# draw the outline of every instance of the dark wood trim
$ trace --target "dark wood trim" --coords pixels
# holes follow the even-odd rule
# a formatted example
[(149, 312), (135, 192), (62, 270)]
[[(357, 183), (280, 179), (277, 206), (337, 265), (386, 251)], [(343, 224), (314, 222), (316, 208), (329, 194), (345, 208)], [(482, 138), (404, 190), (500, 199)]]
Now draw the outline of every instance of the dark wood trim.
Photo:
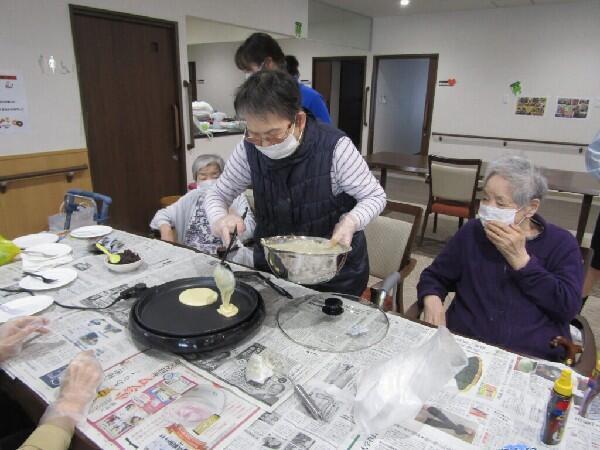
[(426, 93), (425, 116), (424, 130), (427, 137), (422, 136), (420, 154), (427, 155), (431, 131), (435, 93), (437, 78), (437, 71), (439, 54), (404, 54), (400, 55), (373, 55), (373, 68), (371, 80), (371, 93), (369, 107), (369, 126), (367, 146), (367, 155), (373, 154), (374, 128), (374, 123), (376, 108), (377, 84), (377, 77), (380, 60), (401, 59), (428, 59), (430, 62), (428, 76), (428, 85)]
[(9, 182), (19, 181), (34, 178), (64, 174), (68, 183), (72, 182), (74, 175), (78, 172), (86, 171), (88, 167), (87, 163), (82, 165), (72, 166), (63, 168), (43, 170), (32, 172), (20, 173), (4, 176), (0, 176), (0, 193), (5, 193), (8, 186)]
[(508, 142), (531, 143), (549, 145), (566, 146), (579, 147), (579, 153), (582, 153), (584, 148), (589, 144), (569, 142), (552, 141), (529, 139), (486, 136), (474, 135), (460, 134), (446, 133), (434, 132), (430, 135), (438, 137), (438, 141), (443, 141), (443, 137), (458, 138), (470, 139), (493, 140), (502, 141), (504, 146), (506, 147)]
[[(74, 15), (82, 15), (141, 24), (162, 27), (173, 31), (174, 37), (175, 72), (176, 76), (177, 86), (176, 86), (180, 136), (184, 136), (184, 128), (181, 114), (183, 93), (182, 89), (179, 44), (179, 35), (178, 22), (162, 19), (103, 9), (95, 8), (73, 4), (69, 4), (69, 14), (71, 26), (71, 33), (74, 51), (77, 65), (77, 49), (75, 42), (76, 39), (74, 25)], [(185, 139), (182, 143), (176, 150), (176, 154), (179, 161), (179, 178), (180, 190), (183, 194), (186, 190), (187, 181), (186, 172), (186, 160), (184, 148)], [(88, 134), (87, 127), (87, 116), (83, 102), (83, 97), (80, 83), (78, 82), (79, 95), (81, 104), (84, 128), (86, 138)], [(89, 172), (93, 183), (92, 171)], [(79, 73), (78, 65), (77, 72)]]
[[(336, 56), (318, 57), (314, 57), (312, 58), (313, 62), (316, 61), (339, 61), (343, 60), (348, 61), (364, 61), (366, 65), (366, 60), (367, 56), (365, 55), (357, 55), (355, 56)], [(314, 71), (313, 74), (314, 76)]]
[[(312, 72), (311, 85), (314, 81), (315, 75), (315, 62), (320, 61), (359, 61), (363, 63), (364, 67), (362, 84), (363, 88), (363, 100), (361, 117), (364, 118), (366, 113), (367, 99), (368, 91), (369, 87), (366, 86), (367, 57), (366, 55), (362, 56), (359, 55), (355, 56), (342, 56), (320, 57), (312, 57)], [(360, 136), (359, 134), (358, 150), (360, 151), (362, 146), (363, 129), (366, 125), (361, 118)]]
[(434, 104), (435, 91), (437, 82), (438, 55), (429, 56), (428, 85), (427, 86), (425, 107), (424, 122), (424, 128), (422, 136), (420, 154), (424, 156), (428, 155), (429, 145), (431, 134), (431, 128)]

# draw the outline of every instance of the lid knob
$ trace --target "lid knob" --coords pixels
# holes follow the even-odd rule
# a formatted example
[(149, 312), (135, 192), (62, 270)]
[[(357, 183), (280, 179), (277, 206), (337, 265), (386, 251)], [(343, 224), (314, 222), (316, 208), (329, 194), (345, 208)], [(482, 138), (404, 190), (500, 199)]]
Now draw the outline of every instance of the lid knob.
[(335, 316), (343, 314), (343, 303), (340, 299), (331, 297), (333, 298), (327, 298), (323, 307), (322, 308), (322, 312), (328, 315)]

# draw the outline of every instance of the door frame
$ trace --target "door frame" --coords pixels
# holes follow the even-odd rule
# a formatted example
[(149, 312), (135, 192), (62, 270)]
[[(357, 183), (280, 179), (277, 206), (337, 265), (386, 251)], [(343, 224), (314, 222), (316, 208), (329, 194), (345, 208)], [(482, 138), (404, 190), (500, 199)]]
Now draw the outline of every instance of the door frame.
[[(364, 116), (364, 112), (367, 104), (368, 98), (368, 88), (366, 85), (367, 59), (367, 55), (358, 55), (354, 56), (339, 56), (317, 57), (312, 57), (312, 74), (311, 83), (314, 87), (315, 69), (315, 61), (359, 61), (363, 63), (364, 67), (362, 84), (363, 94), (362, 100), (362, 104), (363, 118)], [(358, 149), (360, 151), (362, 146), (362, 142), (363, 132), (364, 125), (361, 123), (359, 134)]]
[[(87, 16), (155, 26), (161, 27), (172, 31), (174, 37), (173, 48), (175, 59), (176, 97), (176, 102), (178, 109), (178, 113), (179, 135), (182, 137), (179, 148), (175, 148), (173, 153), (177, 154), (179, 161), (179, 187), (180, 193), (185, 193), (187, 184), (186, 168), (186, 154), (185, 149), (186, 143), (183, 120), (182, 101), (183, 97), (181, 71), (181, 62), (179, 48), (179, 37), (178, 22), (121, 12), (73, 4), (69, 4), (69, 16), (71, 27), (71, 33), (77, 71), (78, 80), (77, 80), (85, 135), (86, 137), (86, 149), (89, 153), (89, 148), (87, 142), (88, 139), (87, 120), (81, 86), (79, 79), (79, 70), (77, 46), (75, 44), (75, 34), (74, 19), (75, 15), (83, 15)], [(93, 187), (93, 169), (90, 164), (90, 173)]]
[(403, 54), (401, 55), (373, 55), (373, 68), (371, 82), (372, 87), (371, 92), (369, 118), (369, 125), (367, 149), (367, 155), (373, 154), (374, 128), (374, 122), (376, 109), (377, 87), (377, 77), (379, 65), (379, 61), (393, 59), (428, 59), (430, 62), (429, 66), (424, 117), (425, 132), (422, 137), (420, 150), (419, 154), (427, 157), (431, 135), (431, 124), (434, 105), (435, 89), (437, 81), (437, 73), (439, 54)]

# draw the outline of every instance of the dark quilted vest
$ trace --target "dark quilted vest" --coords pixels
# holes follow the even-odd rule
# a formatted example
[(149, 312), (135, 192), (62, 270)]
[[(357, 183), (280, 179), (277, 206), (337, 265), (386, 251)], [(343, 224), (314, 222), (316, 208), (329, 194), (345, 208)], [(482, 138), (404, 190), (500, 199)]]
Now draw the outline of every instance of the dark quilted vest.
[[(329, 238), (341, 216), (352, 209), (357, 202), (354, 198), (344, 193), (336, 196), (332, 194), (331, 177), (330, 173), (334, 149), (337, 142), (344, 134), (337, 129), (308, 117), (302, 142), (294, 154), (281, 160), (273, 160), (260, 153), (252, 144), (245, 142), (245, 146), (252, 176), (252, 184), (254, 192), (256, 225), (255, 236), (257, 243), (254, 253), (255, 266), (261, 270), (269, 270), (259, 238), (281, 235), (294, 234)], [(369, 268), (365, 234), (361, 231), (355, 234), (352, 243), (352, 251), (340, 273), (332, 281), (311, 287), (318, 290), (360, 295), (367, 285)]]

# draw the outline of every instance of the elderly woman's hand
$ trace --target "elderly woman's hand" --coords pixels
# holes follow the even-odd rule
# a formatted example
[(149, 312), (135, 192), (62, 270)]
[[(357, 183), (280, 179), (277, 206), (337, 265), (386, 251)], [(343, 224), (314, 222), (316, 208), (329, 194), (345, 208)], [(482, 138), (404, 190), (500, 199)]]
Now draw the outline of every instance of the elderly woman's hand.
[(424, 305), (423, 320), (426, 322), (436, 326), (446, 325), (445, 314), (444, 306), (440, 297), (435, 295), (428, 295), (424, 297)]
[(526, 237), (525, 233), (517, 226), (512, 224), (508, 225), (494, 221), (488, 221), (484, 227), (486, 235), (489, 239), (503, 256), (514, 270), (519, 270), (528, 264), (530, 258), (525, 248)]
[(47, 319), (37, 316), (30, 316), (13, 319), (0, 326), (0, 362), (18, 355), (22, 350), (25, 340), (34, 333), (47, 333), (48, 329), (44, 327), (49, 323)]

